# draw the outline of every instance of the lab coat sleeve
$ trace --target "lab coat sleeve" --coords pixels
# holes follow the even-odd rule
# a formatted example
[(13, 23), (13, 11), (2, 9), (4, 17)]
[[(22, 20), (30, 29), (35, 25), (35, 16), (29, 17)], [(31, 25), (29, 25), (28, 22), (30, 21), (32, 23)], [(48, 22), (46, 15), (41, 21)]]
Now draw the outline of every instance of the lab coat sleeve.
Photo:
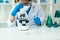
[[(9, 12), (9, 16), (7, 22), (8, 27), (10, 27), (15, 25), (15, 22), (16, 20), (14, 20), (14, 22), (12, 22), (10, 21), (10, 16), (14, 16), (15, 17), (18, 8), (17, 6), (18, 4), (13, 7), (12, 7), (11, 11)], [(16, 18), (15, 18), (16, 19)]]
[(44, 23), (45, 19), (44, 10), (43, 12), (42, 6), (41, 8), (39, 4), (38, 9), (38, 13), (37, 11), (38, 18), (39, 18), (41, 22), (40, 21), (41, 25)]
[[(16, 25), (17, 16), (17, 12), (21, 10), (18, 9), (23, 8), (24, 5), (22, 4), (18, 4), (16, 5), (12, 8), (12, 9), (9, 14), (9, 17), (7, 21), (7, 25), (10, 26)], [(15, 17), (14, 22), (11, 22), (10, 20), (10, 16), (14, 16)]]
[(18, 4), (12, 9), (11, 14), (13, 16), (15, 16), (18, 11), (20, 11), (21, 8), (23, 8), (24, 4), (20, 3), (22, 4)]

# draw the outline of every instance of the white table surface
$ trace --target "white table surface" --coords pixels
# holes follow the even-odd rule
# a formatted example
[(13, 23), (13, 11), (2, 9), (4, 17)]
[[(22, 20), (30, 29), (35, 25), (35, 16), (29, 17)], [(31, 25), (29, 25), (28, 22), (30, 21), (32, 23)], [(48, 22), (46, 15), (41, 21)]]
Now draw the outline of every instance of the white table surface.
[(53, 28), (47, 28), (46, 26), (38, 27), (34, 27), (36, 26), (32, 27), (31, 26), (30, 30), (26, 31), (21, 31), (16, 27), (12, 27), (0, 28), (0, 40), (60, 40), (60, 26), (59, 28), (55, 28), (51, 27)]

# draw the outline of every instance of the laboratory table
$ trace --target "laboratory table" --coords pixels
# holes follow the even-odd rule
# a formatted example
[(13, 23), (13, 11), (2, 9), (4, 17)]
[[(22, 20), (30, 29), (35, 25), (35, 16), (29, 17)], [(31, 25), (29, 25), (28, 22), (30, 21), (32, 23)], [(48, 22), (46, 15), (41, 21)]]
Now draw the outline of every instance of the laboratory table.
[(48, 27), (44, 25), (44, 26), (37, 27), (36, 25), (36, 27), (34, 26), (30, 27), (30, 29), (26, 31), (19, 31), (21, 30), (17, 28), (19, 27), (6, 27), (0, 28), (0, 40), (60, 40), (60, 27), (56, 28), (52, 27), (53, 28), (48, 28)]

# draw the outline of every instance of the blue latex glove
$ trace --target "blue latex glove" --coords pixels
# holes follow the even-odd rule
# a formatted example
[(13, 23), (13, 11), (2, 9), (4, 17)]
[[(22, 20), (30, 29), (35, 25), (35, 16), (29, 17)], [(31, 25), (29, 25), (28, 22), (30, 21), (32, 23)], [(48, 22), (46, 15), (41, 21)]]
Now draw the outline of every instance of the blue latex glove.
[(34, 17), (34, 21), (39, 27), (41, 24), (40, 18), (39, 18), (35, 16)]

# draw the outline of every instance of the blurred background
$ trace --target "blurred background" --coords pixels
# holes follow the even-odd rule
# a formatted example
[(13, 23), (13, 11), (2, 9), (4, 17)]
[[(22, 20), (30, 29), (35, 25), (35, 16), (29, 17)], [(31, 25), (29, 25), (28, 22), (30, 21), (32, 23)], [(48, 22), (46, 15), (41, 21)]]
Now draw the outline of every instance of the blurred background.
[[(60, 18), (59, 17), (55, 17), (55, 13), (57, 9), (58, 10), (60, 11), (60, 0), (33, 0), (33, 2), (37, 2), (40, 6), (42, 6), (43, 9), (45, 14), (46, 20), (49, 13), (52, 17), (53, 22), (53, 24), (56, 20), (59, 25), (60, 23)], [(12, 7), (18, 3), (18, 0), (0, 0), (0, 27), (6, 26), (7, 24), (6, 25), (7, 21), (7, 20), (9, 16), (10, 10), (11, 12)], [(51, 14), (50, 12), (51, 10)], [(59, 14), (59, 16), (60, 16), (60, 15)]]

